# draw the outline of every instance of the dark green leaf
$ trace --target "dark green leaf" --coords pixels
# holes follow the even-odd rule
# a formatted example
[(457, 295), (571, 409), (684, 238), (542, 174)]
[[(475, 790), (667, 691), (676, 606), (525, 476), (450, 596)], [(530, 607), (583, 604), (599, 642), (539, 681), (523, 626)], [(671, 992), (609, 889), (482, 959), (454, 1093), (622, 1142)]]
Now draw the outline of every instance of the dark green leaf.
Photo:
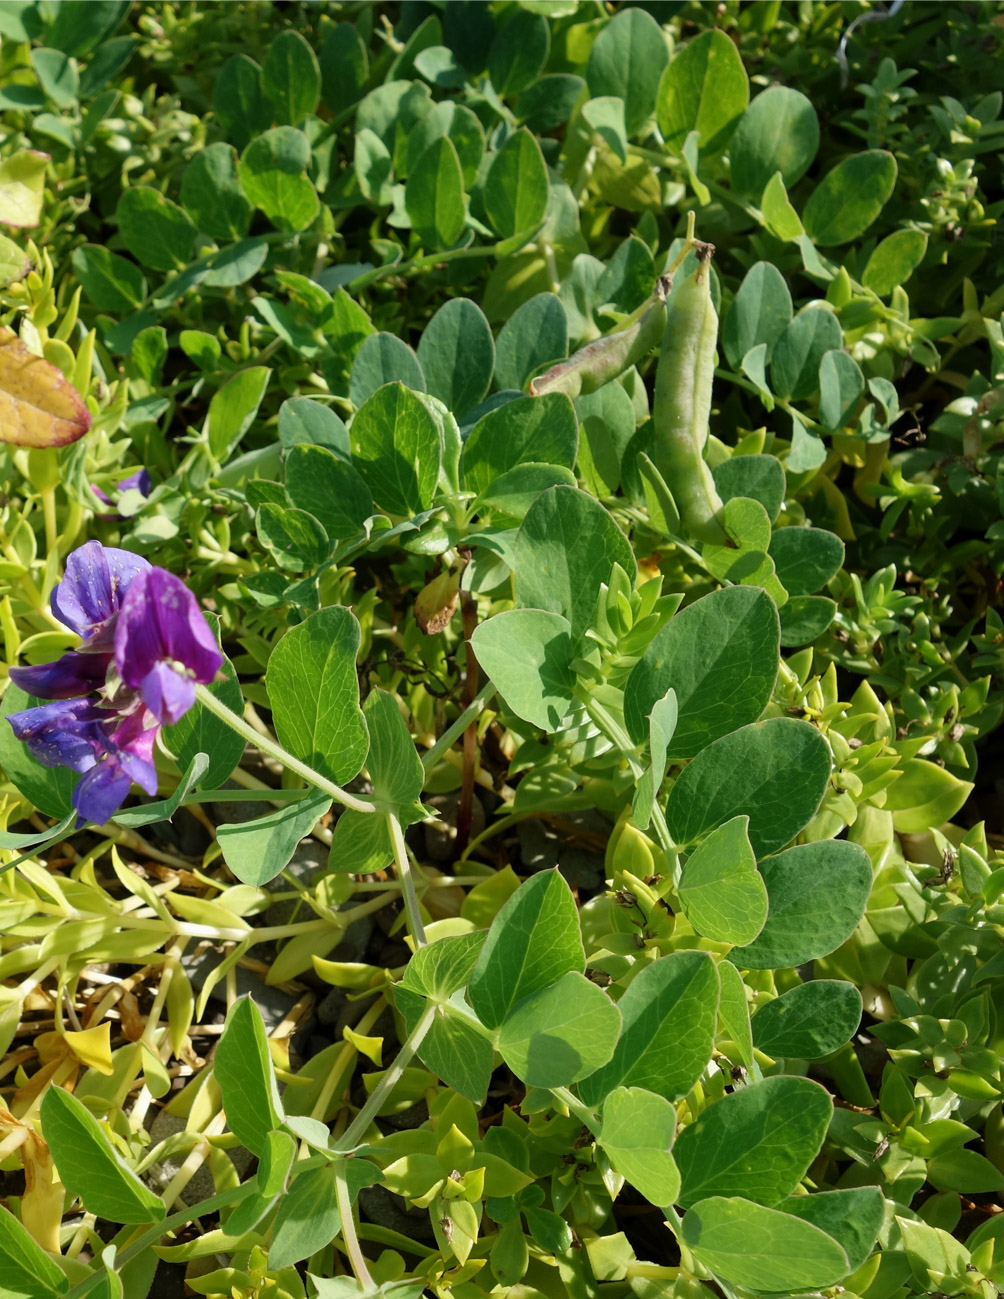
[(428, 249), (447, 248), (459, 238), (465, 226), (466, 206), (460, 161), (452, 141), (447, 136), (439, 136), (420, 156), (408, 179), (405, 189), (405, 205), (415, 233)]
[(778, 578), (792, 597), (810, 595), (826, 584), (842, 567), (844, 556), (844, 545), (836, 535), (823, 529), (795, 527), (777, 529), (772, 535), (768, 553), (774, 561)]
[(133, 262), (110, 252), (103, 246), (87, 244), (75, 250), (72, 258), (73, 268), (89, 300), (98, 310), (116, 312), (130, 312), (140, 307), (146, 295), (146, 280), (139, 268)]
[(326, 405), (308, 398), (298, 397), (285, 401), (280, 408), (278, 420), (280, 440), (284, 448), (291, 449), (301, 444), (312, 444), (329, 449), (346, 462), (350, 459), (350, 443), (347, 429), (341, 419)]
[(809, 396), (819, 388), (819, 367), (824, 354), (832, 349), (841, 349), (843, 341), (842, 330), (834, 313), (823, 306), (811, 306), (802, 310), (788, 325), (774, 347), (771, 364), (771, 376), (773, 389), (779, 396), (798, 400)]
[(267, 366), (257, 366), (240, 371), (225, 383), (213, 397), (209, 406), (208, 421), (208, 438), (210, 451), (220, 463), (224, 463), (250, 428), (256, 417), (272, 373)]
[(861, 1018), (862, 1004), (860, 993), (849, 983), (839, 980), (816, 980), (801, 984), (760, 1007), (752, 1018), (753, 1041), (757, 1048), (773, 1058), (816, 1059), (830, 1054), (849, 1041), (856, 1031)]
[(550, 733), (558, 731), (573, 702), (575, 675), (571, 667), (572, 643), (569, 623), (565, 617), (538, 609), (517, 609), (500, 613), (480, 624), (473, 634), (472, 643), (479, 664), (497, 687), (503, 699), (517, 716)]
[[(436, 1016), (418, 1051), (419, 1059), (448, 1086), (478, 1105), (483, 1104), (492, 1073), (493, 1051), (491, 1043), (484, 1035), (458, 1015), (447, 1012)], [(428, 1005), (424, 996), (401, 984), (394, 987), (394, 1003), (411, 1031)], [(442, 944), (436, 943), (424, 950), (432, 950)]]
[(243, 883), (259, 887), (274, 879), (288, 864), (300, 840), (311, 831), (316, 822), (330, 807), (330, 797), (316, 790), (301, 800), (296, 801), (249, 822), (217, 825), (217, 839), (225, 861), (234, 875)]
[(275, 37), (265, 55), (261, 66), (261, 82), (263, 93), (272, 106), (275, 122), (294, 127), (315, 111), (320, 96), (321, 76), (317, 60), (311, 47), (301, 34), (294, 30), (284, 30)]
[(619, 564), (633, 583), (637, 565), (629, 543), (610, 515), (593, 497), (573, 487), (559, 486), (542, 493), (527, 512), (516, 538), (516, 598), (522, 608), (544, 609), (564, 616), (570, 622), (573, 645), (575, 649), (594, 618), (601, 585), (610, 581), (614, 563)]
[(738, 944), (749, 943), (761, 930), (767, 917), (768, 905), (767, 892), (747, 836), (748, 816), (740, 815), (727, 822), (702, 840), (687, 860), (679, 888), (680, 900), (688, 920), (697, 932), (715, 941)]
[(767, 1206), (777, 1204), (795, 1189), (820, 1150), (833, 1110), (831, 1099), (823, 1087), (807, 1078), (775, 1075), (736, 1091), (709, 1106), (677, 1137), (676, 1158), (684, 1183), (680, 1203), (687, 1208), (706, 1198), (730, 1192)]
[(819, 368), (819, 380), (820, 392), (819, 415), (823, 427), (831, 431), (838, 430), (851, 421), (855, 409), (865, 390), (865, 379), (856, 361), (844, 350), (830, 350), (822, 356)]
[(869, 1256), (883, 1222), (884, 1202), (881, 1191), (876, 1185), (814, 1194), (808, 1196), (796, 1195), (778, 1205), (780, 1211), (796, 1216), (814, 1225), (838, 1242), (848, 1256), (850, 1270), (859, 1268)]
[[(285, 461), (285, 481), (289, 499), (300, 509), (307, 511), (320, 522), (329, 538), (340, 540), (357, 536), (373, 512), (373, 500), (367, 486), (354, 466), (338, 456), (326, 446), (304, 442), (293, 445)], [(308, 407), (316, 404), (301, 399)]]
[(666, 814), (671, 835), (680, 846), (694, 843), (712, 830), (744, 812), (750, 815), (749, 838), (758, 858), (784, 846), (806, 825), (818, 808), (830, 773), (831, 761), (829, 748), (817, 729), (804, 721), (781, 717), (741, 727), (704, 748), (683, 771), (671, 789)]
[(816, 187), (805, 205), (803, 217), (806, 232), (818, 247), (831, 247), (850, 242), (862, 234), (875, 220), (892, 193), (897, 178), (897, 165), (892, 153), (879, 149), (872, 149), (844, 159), (835, 166)]
[(334, 1166), (329, 1164), (303, 1170), (293, 1178), (286, 1193), (280, 1199), (268, 1252), (269, 1269), (276, 1271), (302, 1261), (331, 1242), (341, 1229), (341, 1218), (336, 1199)]
[(46, 34), (49, 46), (68, 55), (79, 56), (95, 50), (105, 39), (113, 34), (129, 10), (128, 0), (65, 0), (58, 7)]
[(803, 176), (815, 157), (819, 146), (819, 127), (816, 112), (810, 100), (799, 91), (786, 86), (772, 85), (758, 95), (746, 110), (736, 129), (730, 149), (732, 185), (738, 193), (755, 202), (759, 201), (766, 185), (775, 173), (780, 172), (785, 186), (790, 189)]
[(49, 1255), (45, 1253), (13, 1214), (4, 1207), (0, 1209), (0, 1291), (10, 1299), (43, 1299), (64, 1294), (70, 1286), (67, 1277)]
[(570, 971), (582, 972), (585, 963), (575, 903), (567, 884), (556, 871), (543, 871), (533, 876), (508, 899), (495, 918), (471, 976), (468, 993), (472, 1005), (482, 1023), (490, 1029), (498, 1029), (518, 1002), (554, 984)]
[(720, 984), (715, 963), (706, 952), (676, 952), (648, 964), (636, 975), (617, 1004), (623, 1018), (623, 1029), (611, 1062), (579, 1084), (579, 1093), (588, 1104), (597, 1105), (617, 1087), (639, 1087), (674, 1101), (687, 1094), (707, 1066), (713, 1050)]
[(413, 803), (420, 798), (424, 782), (424, 770), (405, 720), (393, 695), (384, 690), (374, 689), (368, 696), (363, 710), (370, 736), (370, 747), (366, 765), (373, 786), (376, 802), (394, 807)]
[(531, 994), (512, 1007), (499, 1027), (496, 1044), (504, 1060), (517, 1076), (530, 1086), (550, 1087), (571, 1085), (607, 1063), (613, 1053), (621, 1027), (621, 1015), (607, 994), (596, 984), (577, 971), (569, 971), (554, 984)]
[(298, 231), (305, 229), (316, 218), (320, 205), (314, 185), (306, 174), (310, 159), (310, 146), (305, 134), (289, 126), (280, 126), (254, 138), (243, 152), (240, 164), (240, 182), (246, 196), (279, 230)]
[(66, 108), (76, 103), (79, 92), (79, 76), (76, 61), (67, 54), (57, 49), (36, 48), (31, 51), (31, 61), (39, 81), (49, 99), (61, 108)]
[(715, 485), (723, 502), (739, 497), (751, 498), (760, 502), (764, 507), (772, 524), (776, 520), (785, 499), (786, 483), (784, 468), (776, 457), (764, 454), (752, 455), (736, 455), (718, 465), (713, 471)]
[(751, 349), (761, 343), (766, 345), (765, 359), (769, 359), (775, 345), (784, 333), (792, 319), (792, 300), (786, 281), (775, 265), (762, 261), (754, 264), (746, 274), (723, 322), (721, 341), (730, 364), (737, 368)]
[(190, 256), (196, 230), (186, 212), (155, 189), (143, 185), (124, 190), (115, 213), (122, 239), (127, 249), (145, 266), (166, 271), (179, 270), (185, 266)]
[(261, 1014), (250, 997), (241, 997), (231, 1007), (214, 1058), (214, 1075), (219, 1085), (229, 1126), (246, 1148), (258, 1156), (263, 1153), (270, 1133), (280, 1126), (283, 1113)]
[(422, 333), (417, 352), (428, 392), (439, 399), (459, 418), (481, 401), (488, 391), (495, 365), (495, 345), (489, 324), (480, 308), (467, 298), (453, 298), (444, 303), (436, 312)]
[(713, 592), (681, 611), (654, 637), (627, 679), (624, 695), (624, 717), (630, 736), (639, 744), (647, 738), (647, 717), (656, 701), (672, 688), (677, 695), (678, 717), (668, 756), (671, 762), (693, 757), (710, 743), (759, 718), (768, 703), (777, 673), (779, 634), (777, 611), (771, 599), (759, 588), (736, 586)]
[(598, 35), (592, 46), (586, 70), (590, 93), (595, 96), (619, 96), (623, 98), (627, 134), (632, 137), (640, 132), (654, 112), (660, 80), (669, 58), (667, 44), (662, 31), (653, 17), (643, 9), (633, 7), (619, 10)]
[(658, 124), (668, 147), (679, 153), (689, 132), (697, 130), (701, 156), (721, 154), (749, 102), (748, 78), (736, 46), (723, 31), (715, 29), (703, 33), (677, 52), (663, 73), (658, 90), (657, 112)]
[(927, 250), (928, 236), (922, 231), (908, 228), (894, 231), (880, 242), (870, 255), (862, 276), (862, 285), (882, 297), (888, 297), (897, 286), (904, 285), (922, 262)]
[(810, 644), (826, 631), (836, 614), (836, 602), (829, 597), (813, 596), (792, 597), (781, 610), (781, 646), (786, 647), (796, 647)]
[(88, 1212), (116, 1223), (138, 1224), (159, 1221), (165, 1214), (164, 1204), (125, 1163), (114, 1148), (98, 1122), (82, 1102), (60, 1087), (52, 1085), (45, 1091), (40, 1108), (42, 1131), (63, 1184), (72, 1195), (79, 1196)]
[(199, 230), (217, 239), (234, 240), (243, 238), (247, 233), (253, 209), (240, 186), (236, 151), (230, 145), (220, 142), (211, 145), (197, 154), (184, 173), (181, 188), (181, 202)]
[(502, 327), (495, 345), (495, 382), (501, 388), (524, 388), (528, 379), (544, 366), (562, 359), (568, 351), (568, 319), (560, 298), (552, 293), (539, 293), (514, 311)]
[(425, 376), (415, 353), (404, 341), (389, 333), (381, 332), (371, 334), (364, 339), (356, 352), (351, 374), (350, 393), (353, 406), (360, 407), (386, 385), (398, 383), (413, 391), (422, 392), (426, 390)]
[(370, 743), (359, 701), (356, 659), (360, 642), (360, 626), (349, 610), (339, 606), (322, 609), (281, 637), (269, 660), (266, 681), (278, 740), (322, 775), (344, 785), (362, 769)]
[(368, 59), (366, 47), (354, 25), (349, 22), (339, 22), (326, 33), (320, 51), (321, 94), (325, 105), (337, 116), (362, 97), (368, 74)]
[(261, 68), (245, 54), (231, 56), (220, 70), (214, 88), (213, 106), (216, 114), (226, 133), (227, 139), (239, 149), (245, 147), (249, 141), (267, 129), (271, 123), (271, 111), (261, 87)]
[(393, 514), (407, 517), (429, 507), (436, 491), (442, 457), (442, 441), (437, 423), (419, 396), (398, 381), (381, 387), (368, 398), (356, 413), (350, 432), (353, 462), (379, 506)]
[(342, 812), (335, 824), (328, 864), (331, 870), (345, 873), (370, 874), (385, 869), (395, 856), (386, 815), (366, 814), (348, 809)]
[(515, 96), (532, 84), (546, 64), (550, 45), (549, 27), (546, 19), (536, 14), (517, 9), (511, 18), (495, 37), (489, 53), (488, 70), (492, 85), (500, 98)]
[(745, 1199), (713, 1196), (690, 1209), (683, 1222), (683, 1240), (698, 1260), (723, 1280), (756, 1290), (790, 1293), (837, 1283), (851, 1271), (846, 1253), (834, 1239), (810, 1223)]
[(760, 935), (747, 947), (734, 949), (729, 958), (741, 969), (772, 969), (796, 966), (831, 953), (852, 935), (863, 913), (872, 884), (872, 869), (867, 853), (857, 844), (842, 840), (816, 842), (797, 846), (759, 863), (768, 892), (769, 904), (768, 919)]
[(527, 130), (521, 127), (508, 138), (493, 160), (484, 183), (483, 201), (489, 220), (500, 237), (507, 238), (535, 230), (543, 220), (547, 209), (549, 189), (547, 172), (537, 139)]

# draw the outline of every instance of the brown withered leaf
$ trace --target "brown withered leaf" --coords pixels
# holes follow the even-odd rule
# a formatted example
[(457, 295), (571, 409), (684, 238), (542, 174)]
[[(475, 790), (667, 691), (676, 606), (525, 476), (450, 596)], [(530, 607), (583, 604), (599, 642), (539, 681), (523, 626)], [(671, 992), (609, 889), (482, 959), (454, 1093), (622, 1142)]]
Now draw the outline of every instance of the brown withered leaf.
[(75, 442), (90, 429), (91, 418), (82, 398), (56, 366), (30, 352), (16, 333), (5, 327), (0, 327), (0, 441), (33, 448), (58, 447)]

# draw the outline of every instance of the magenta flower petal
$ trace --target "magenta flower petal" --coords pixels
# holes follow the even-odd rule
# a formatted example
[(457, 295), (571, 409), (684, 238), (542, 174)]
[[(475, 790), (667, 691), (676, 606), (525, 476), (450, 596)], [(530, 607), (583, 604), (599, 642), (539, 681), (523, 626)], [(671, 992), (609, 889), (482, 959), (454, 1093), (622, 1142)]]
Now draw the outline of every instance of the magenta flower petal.
[(135, 577), (151, 568), (148, 561), (127, 551), (105, 547), (96, 541), (90, 541), (72, 552), (67, 558), (64, 579), (54, 588), (51, 598), (52, 611), (61, 621), (82, 637), (87, 648), (103, 648), (111, 643), (112, 624), (119, 609), (121, 600)]
[[(142, 690), (146, 704), (161, 721), (174, 723), (194, 702), (194, 687), (190, 690), (180, 688), (186, 682), (208, 683), (214, 678), (222, 663), (222, 655), (194, 596), (177, 577), (163, 569), (153, 568), (135, 578), (123, 599), (115, 633), (115, 658), (123, 681), (129, 688)], [(177, 677), (180, 684), (170, 682), (169, 673)]]
[(112, 653), (84, 653), (70, 652), (51, 663), (33, 666), (10, 668), (9, 675), (14, 684), (35, 698), (49, 700), (64, 700), (87, 694), (104, 685), (108, 668), (113, 660)]

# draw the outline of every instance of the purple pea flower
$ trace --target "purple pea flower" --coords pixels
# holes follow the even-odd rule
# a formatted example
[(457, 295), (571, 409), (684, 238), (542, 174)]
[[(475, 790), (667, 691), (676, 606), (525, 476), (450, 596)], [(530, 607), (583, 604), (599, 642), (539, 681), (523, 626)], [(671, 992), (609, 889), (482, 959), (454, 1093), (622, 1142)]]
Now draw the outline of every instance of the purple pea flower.
[[(116, 484), (116, 491), (122, 493), (132, 489), (138, 490), (143, 497), (149, 497), (152, 490), (152, 482), (149, 472), (144, 466), (137, 470)], [(99, 487), (92, 485), (91, 490), (96, 497), (107, 505), (113, 505), (111, 499), (105, 491)], [(105, 514), (97, 517), (112, 519), (118, 517), (116, 514)]]
[(103, 546), (98, 541), (90, 541), (72, 552), (67, 558), (64, 579), (52, 591), (51, 606), (54, 614), (83, 639), (83, 651), (112, 649), (114, 626), (123, 594), (136, 576), (151, 569), (148, 561), (127, 551)]
[(49, 664), (10, 670), (13, 683), (35, 697), (55, 701), (7, 715), (13, 730), (35, 759), (47, 767), (66, 766), (82, 775), (72, 797), (81, 824), (89, 820), (102, 824), (115, 814), (135, 781), (151, 796), (158, 791), (153, 749), (162, 724), (173, 724), (194, 704), (196, 683), (210, 683), (222, 664), (222, 655), (196, 601), (180, 579), (128, 552), (101, 546), (97, 541), (84, 544), (68, 557), (63, 581), (54, 589), (51, 604), (58, 618), (82, 637), (82, 647)]
[(65, 766), (84, 775), (71, 796), (80, 824), (90, 821), (102, 825), (120, 808), (134, 780), (150, 795), (157, 793), (157, 776), (153, 760), (153, 747), (159, 727), (151, 713), (142, 706), (123, 718), (87, 698), (58, 701), (7, 715), (16, 736), (25, 742), (30, 754), (45, 767)]
[(65, 700), (75, 698), (97, 690), (105, 684), (108, 670), (114, 660), (111, 653), (93, 652), (89, 653), (69, 652), (54, 662), (35, 666), (9, 668), (9, 675), (14, 684), (33, 697), (49, 700)]
[(152, 568), (133, 579), (123, 599), (115, 631), (115, 659), (124, 685), (140, 692), (147, 707), (164, 724), (174, 724), (195, 702), (195, 684), (211, 682), (222, 664), (222, 655), (194, 596), (176, 576), (160, 568)]

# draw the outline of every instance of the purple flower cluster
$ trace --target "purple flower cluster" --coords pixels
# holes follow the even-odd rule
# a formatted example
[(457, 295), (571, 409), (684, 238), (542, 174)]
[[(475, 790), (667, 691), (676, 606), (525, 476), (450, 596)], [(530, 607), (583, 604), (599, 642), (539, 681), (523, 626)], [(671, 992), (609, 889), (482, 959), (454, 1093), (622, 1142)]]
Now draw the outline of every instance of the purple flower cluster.
[(222, 664), (222, 655), (194, 596), (177, 577), (133, 554), (92, 541), (75, 550), (67, 559), (64, 580), (54, 588), (50, 602), (54, 614), (83, 639), (80, 648), (49, 664), (9, 670), (13, 683), (34, 697), (55, 701), (8, 715), (7, 720), (34, 758), (47, 767), (65, 766), (83, 775), (72, 796), (79, 823), (104, 823), (118, 810), (135, 780), (151, 796), (158, 791), (152, 749), (161, 726), (175, 724), (195, 702), (196, 684), (211, 682)]

